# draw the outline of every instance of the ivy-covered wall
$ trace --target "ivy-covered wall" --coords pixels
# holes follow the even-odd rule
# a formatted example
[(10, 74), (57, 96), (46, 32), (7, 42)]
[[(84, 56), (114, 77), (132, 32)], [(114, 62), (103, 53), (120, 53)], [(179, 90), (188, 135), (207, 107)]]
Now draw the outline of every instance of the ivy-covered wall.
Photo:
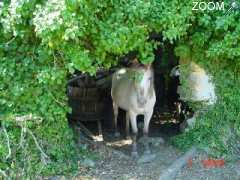
[(144, 63), (149, 63), (153, 61), (154, 57), (153, 51), (158, 43), (149, 40), (149, 34), (153, 32), (161, 33), (164, 39), (177, 45), (175, 51), (178, 56), (196, 61), (206, 67), (210, 73), (214, 75), (214, 79), (219, 100), (216, 106), (198, 121), (196, 128), (178, 138), (175, 142), (182, 147), (187, 147), (194, 143), (215, 150), (215, 155), (229, 154), (233, 153), (227, 139), (233, 134), (237, 136), (240, 131), (240, 105), (239, 80), (240, 54), (240, 36), (239, 11), (233, 11), (227, 15), (222, 11), (192, 11), (193, 3), (188, 0), (173, 0), (169, 1), (159, 0), (54, 0), (4, 0), (0, 5), (0, 117), (1, 121), (0, 142), (0, 173), (3, 177), (9, 173), (12, 175), (51, 174), (76, 168), (77, 164), (70, 161), (74, 155), (74, 144), (72, 140), (72, 134), (68, 127), (65, 114), (69, 110), (65, 93), (66, 77), (76, 69), (94, 75), (98, 68), (109, 68), (118, 63), (119, 57), (131, 51), (138, 51), (138, 59)]

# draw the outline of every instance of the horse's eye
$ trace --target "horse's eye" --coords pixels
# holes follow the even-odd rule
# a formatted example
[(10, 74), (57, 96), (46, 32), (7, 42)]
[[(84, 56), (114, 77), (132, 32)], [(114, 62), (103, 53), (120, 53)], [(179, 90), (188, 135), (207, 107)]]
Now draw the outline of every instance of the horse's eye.
[(153, 78), (154, 77), (150, 77), (149, 80), (151, 81)]

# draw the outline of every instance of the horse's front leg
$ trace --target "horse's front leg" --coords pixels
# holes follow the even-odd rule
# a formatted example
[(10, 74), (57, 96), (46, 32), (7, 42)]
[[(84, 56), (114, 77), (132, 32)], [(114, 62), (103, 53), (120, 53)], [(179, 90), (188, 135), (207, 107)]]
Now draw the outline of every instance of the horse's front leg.
[(149, 128), (150, 121), (153, 113), (153, 110), (149, 111), (144, 114), (144, 122), (143, 135), (145, 140), (144, 141), (145, 150), (144, 154), (150, 154), (151, 152), (149, 146), (148, 138)]
[(126, 115), (126, 139), (130, 139), (130, 134), (129, 125), (130, 121), (129, 123), (130, 117), (129, 118), (129, 113), (127, 110)]
[(129, 115), (132, 129), (133, 133), (132, 141), (133, 139), (132, 146), (132, 156), (133, 158), (137, 158), (138, 157), (137, 146), (137, 136), (138, 130), (137, 125), (137, 121), (136, 117), (137, 119), (137, 114), (136, 114), (133, 112), (129, 112)]

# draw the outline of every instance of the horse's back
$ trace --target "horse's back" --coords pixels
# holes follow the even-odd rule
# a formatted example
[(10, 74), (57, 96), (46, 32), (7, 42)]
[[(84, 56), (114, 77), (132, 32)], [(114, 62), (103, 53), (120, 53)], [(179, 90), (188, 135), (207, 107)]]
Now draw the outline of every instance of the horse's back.
[(127, 78), (127, 69), (125, 68), (123, 68), (119, 70), (114, 73), (112, 79), (112, 90), (119, 86), (119, 83), (122, 84), (123, 80)]
[(127, 110), (129, 103), (128, 101), (130, 100), (129, 97), (131, 95), (132, 83), (128, 74), (130, 72), (128, 72), (129, 70), (125, 68), (122, 68), (114, 73), (112, 79), (112, 87), (111, 92), (112, 98), (114, 102), (114, 103), (118, 104), (118, 106), (126, 110)]

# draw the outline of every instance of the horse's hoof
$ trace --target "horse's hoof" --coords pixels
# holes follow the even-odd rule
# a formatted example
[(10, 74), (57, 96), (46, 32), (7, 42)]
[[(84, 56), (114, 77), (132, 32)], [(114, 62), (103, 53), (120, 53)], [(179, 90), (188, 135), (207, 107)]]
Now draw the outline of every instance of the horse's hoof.
[(131, 152), (131, 155), (133, 159), (137, 159), (138, 157), (138, 152)]
[(114, 135), (117, 139), (118, 138), (120, 137), (120, 133), (119, 132), (115, 132)]

